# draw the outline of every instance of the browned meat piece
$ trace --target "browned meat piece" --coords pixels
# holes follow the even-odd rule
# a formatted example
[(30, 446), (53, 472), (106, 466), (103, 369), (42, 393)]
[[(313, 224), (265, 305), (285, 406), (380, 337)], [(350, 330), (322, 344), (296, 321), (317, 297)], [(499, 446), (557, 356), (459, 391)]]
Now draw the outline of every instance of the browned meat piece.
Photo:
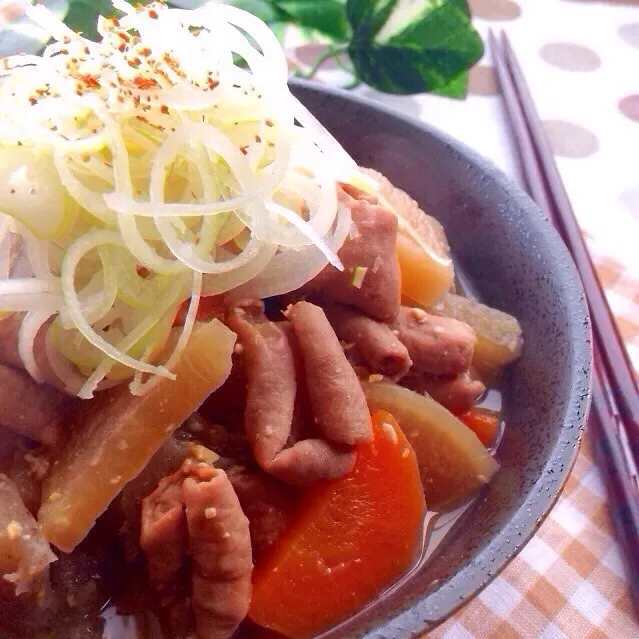
[(389, 326), (347, 307), (331, 304), (327, 304), (322, 306), (338, 338), (346, 343), (353, 344), (359, 358), (367, 364), (368, 368), (372, 371), (394, 379), (399, 379), (407, 373), (412, 364), (408, 351)]
[(354, 462), (353, 451), (343, 451), (316, 439), (293, 442), (292, 448), (284, 450), (290, 438), (297, 390), (295, 357), (286, 332), (279, 324), (266, 320), (261, 301), (241, 301), (230, 309), (228, 324), (237, 333), (243, 356), (248, 386), (244, 420), (246, 436), (251, 444), (256, 461), (262, 468), (295, 485), (308, 485), (320, 479), (332, 479), (341, 477), (351, 469)]
[(118, 529), (125, 556), (128, 561), (132, 561), (138, 556), (140, 549), (139, 545), (141, 525), (142, 500), (154, 491), (161, 479), (179, 470), (182, 464), (190, 455), (192, 444), (172, 437), (164, 443), (160, 449), (156, 452), (139, 475), (124, 486), (118, 498), (114, 501), (109, 509), (109, 515), (113, 517), (114, 524)]
[[(188, 436), (192, 441), (197, 442), (219, 455), (221, 459), (217, 466), (222, 467), (232, 462), (239, 463), (246, 463), (253, 459), (252, 453), (247, 440), (240, 432), (230, 431), (220, 424), (210, 422), (198, 413), (194, 413), (181, 427), (181, 432)], [(242, 416), (239, 423), (243, 421)]]
[[(20, 370), (24, 370), (24, 365), (18, 351), (18, 338), (20, 327), (25, 315), (24, 313), (15, 313), (5, 318), (0, 319), (0, 363)], [(64, 392), (64, 385), (53, 372), (46, 353), (46, 336), (51, 320), (41, 328), (36, 337), (34, 345), (34, 354), (36, 362), (45, 382), (59, 389)]]
[(242, 426), (244, 419), (244, 409), (246, 404), (247, 382), (241, 353), (233, 354), (231, 372), (224, 385), (210, 395), (198, 411), (212, 424), (221, 424), (231, 432), (242, 431)]
[(299, 302), (287, 310), (288, 317), (291, 321), (304, 364), (307, 389), (315, 421), (318, 428), (329, 441), (345, 444), (352, 444), (372, 440), (372, 428), (366, 400), (355, 372), (347, 360), (337, 337), (321, 308), (307, 302)]
[(451, 318), (432, 315), (418, 308), (402, 307), (394, 327), (400, 340), (407, 348), (412, 361), (414, 370), (441, 376), (454, 376), (467, 371), (470, 367), (476, 342), (476, 334), (467, 324)]
[(20, 369), (24, 367), (18, 351), (18, 335), (21, 323), (24, 317), (24, 313), (14, 313), (0, 320), (0, 363)]
[(69, 399), (51, 387), (37, 384), (24, 372), (0, 364), (0, 424), (22, 435), (50, 446), (54, 445), (59, 442), (63, 434), (62, 427), (71, 405)]
[(18, 438), (18, 442), (13, 453), (0, 461), (0, 472), (5, 473), (16, 486), (25, 505), (32, 514), (36, 515), (41, 502), (42, 490), (42, 482), (50, 467), (49, 453), (44, 448), (36, 448), (27, 439), (19, 438), (10, 431), (0, 428), (0, 439), (8, 435)]
[(273, 461), (269, 467), (270, 472), (290, 484), (300, 486), (309, 486), (318, 481), (343, 477), (352, 470), (356, 460), (356, 455), (352, 447), (343, 445), (333, 444), (320, 439), (306, 439), (298, 442), (293, 446), (282, 451)]
[(24, 505), (17, 488), (5, 475), (0, 475), (0, 574), (6, 582), (12, 583), (15, 587), (15, 594), (40, 592), (46, 587), (49, 566), (56, 558), (44, 536), (40, 527)]
[(471, 374), (467, 372), (455, 377), (439, 377), (417, 373), (408, 375), (401, 380), (401, 385), (420, 393), (427, 393), (435, 400), (453, 412), (463, 412), (473, 407), (487, 389), (480, 380), (471, 378)]
[(291, 348), (285, 335), (276, 324), (266, 319), (262, 302), (256, 301), (242, 301), (229, 310), (228, 326), (237, 333), (241, 345), (248, 384), (244, 421), (246, 435), (251, 443), (256, 460), (265, 469), (286, 444), (289, 436), (293, 415), (296, 391), (295, 365)]
[(227, 476), (224, 471), (208, 467), (196, 476), (187, 477), (182, 486), (182, 498), (185, 506), (192, 566), (192, 605), (195, 616), (196, 633), (199, 639), (224, 639), (230, 637), (248, 613), (251, 595), (251, 576), (252, 570), (251, 545), (248, 520), (242, 511), (239, 501)]
[(227, 474), (238, 497), (243, 511), (249, 520), (253, 557), (256, 561), (265, 554), (284, 531), (297, 507), (300, 500), (300, 494), (293, 488), (279, 481), (270, 475), (260, 471), (250, 471), (241, 467), (235, 466), (228, 469)]
[(156, 489), (147, 497), (142, 500), (142, 511), (140, 545), (147, 558), (147, 566), (151, 583), (157, 587), (167, 586), (175, 579), (181, 568), (186, 557), (187, 536), (182, 501), (181, 486), (185, 475), (181, 469), (162, 479)]
[(370, 316), (385, 322), (395, 321), (400, 305), (400, 274), (396, 254), (396, 243), (398, 223), (395, 215), (383, 208), (372, 204), (365, 200), (356, 200), (344, 195), (341, 200), (350, 207), (353, 223), (351, 234), (338, 253), (345, 268), (343, 273), (330, 265), (325, 268), (310, 282), (302, 288), (301, 292), (321, 295), (331, 299), (360, 309)]

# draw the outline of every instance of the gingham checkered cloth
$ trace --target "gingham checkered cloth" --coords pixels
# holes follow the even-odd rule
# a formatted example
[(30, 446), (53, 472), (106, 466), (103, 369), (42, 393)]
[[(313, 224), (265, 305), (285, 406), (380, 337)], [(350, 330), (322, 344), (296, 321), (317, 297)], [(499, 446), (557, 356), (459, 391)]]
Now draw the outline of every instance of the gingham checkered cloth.
[(577, 462), (559, 501), (534, 537), (514, 560), (488, 587), (450, 619), (429, 634), (429, 639), (507, 639), (514, 638), (573, 639), (629, 639), (639, 637), (639, 625), (635, 618), (622, 556), (615, 540), (606, 500), (606, 492), (599, 471), (594, 464), (590, 439), (586, 434)]

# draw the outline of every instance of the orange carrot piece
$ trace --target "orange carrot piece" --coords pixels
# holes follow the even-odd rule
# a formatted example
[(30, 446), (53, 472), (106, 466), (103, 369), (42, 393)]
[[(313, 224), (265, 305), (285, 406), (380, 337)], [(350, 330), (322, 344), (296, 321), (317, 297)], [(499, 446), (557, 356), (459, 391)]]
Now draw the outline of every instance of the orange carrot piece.
[(482, 408), (473, 408), (468, 411), (458, 415), (458, 417), (467, 427), (473, 431), (485, 446), (489, 446), (494, 443), (499, 429), (499, 414), (493, 411)]
[(372, 415), (374, 437), (373, 442), (356, 446), (358, 457), (353, 471), (345, 478), (315, 486), (308, 493), (296, 518), (255, 571), (253, 597), (248, 617), (255, 623), (295, 639), (311, 637), (350, 616), (408, 570), (416, 559), (426, 507), (416, 457), (410, 445), (391, 414), (377, 409)]
[[(196, 316), (196, 322), (209, 322), (215, 319), (224, 319), (225, 309), (222, 297), (217, 294), (212, 296), (202, 296), (200, 300)], [(176, 315), (173, 326), (183, 326), (186, 318), (190, 302), (190, 298), (185, 300)]]

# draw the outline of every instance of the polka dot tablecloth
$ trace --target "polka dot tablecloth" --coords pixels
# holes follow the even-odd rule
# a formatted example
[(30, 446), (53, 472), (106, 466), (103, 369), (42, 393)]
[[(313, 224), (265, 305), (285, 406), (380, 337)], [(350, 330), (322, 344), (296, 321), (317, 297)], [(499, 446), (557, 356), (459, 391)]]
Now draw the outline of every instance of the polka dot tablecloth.
[[(477, 28), (484, 37), (490, 29), (506, 29), (520, 59), (556, 155), (557, 162), (634, 365), (639, 372), (639, 0), (470, 0)], [(484, 591), (428, 636), (438, 639), (581, 638), (639, 638), (639, 625), (633, 611), (624, 564), (608, 515), (605, 488), (586, 437), (576, 466), (556, 507), (524, 550)], [(405, 97), (383, 95), (363, 86), (356, 91), (441, 128), (482, 153), (514, 179), (521, 181), (489, 51), (471, 72), (468, 100), (455, 101), (429, 95)], [(305, 43), (293, 35), (290, 59), (303, 67), (312, 63), (323, 46)], [(39, 37), (21, 24), (10, 37), (0, 31), (0, 56), (11, 52), (18, 38)], [(0, 27), (15, 19), (17, 0), (0, 0)], [(326, 65), (316, 78), (328, 82), (339, 80), (340, 71)], [(51, 0), (56, 10), (65, 0)]]
[[(485, 39), (489, 29), (506, 30), (521, 62), (557, 158), (557, 162), (635, 368), (639, 372), (639, 0), (606, 2), (567, 0), (470, 0), (476, 26)], [(605, 638), (623, 639), (639, 637), (639, 625), (633, 611), (623, 560), (609, 519), (605, 488), (592, 456), (590, 441), (587, 435), (578, 462), (556, 507), (525, 549), (483, 592), (428, 636), (436, 639)], [(386, 95), (361, 87), (358, 92), (441, 128), (482, 153), (517, 181), (521, 180), (489, 50), (471, 72), (468, 100), (458, 102), (431, 95), (404, 97)], [(308, 44), (297, 48), (294, 55), (302, 65), (311, 63), (322, 47)], [(334, 83), (340, 71), (328, 69), (317, 78)]]

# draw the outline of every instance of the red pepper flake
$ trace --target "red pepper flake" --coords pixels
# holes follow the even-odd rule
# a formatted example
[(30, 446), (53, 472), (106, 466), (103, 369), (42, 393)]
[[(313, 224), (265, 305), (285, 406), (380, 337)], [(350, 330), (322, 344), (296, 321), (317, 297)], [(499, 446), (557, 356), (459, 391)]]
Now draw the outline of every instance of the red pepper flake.
[(84, 51), (85, 54), (88, 55), (90, 54), (90, 50), (88, 46), (85, 46)]
[(150, 10), (149, 10), (148, 14), (151, 19), (158, 19), (158, 15), (156, 11), (152, 9)]
[(208, 85), (211, 90), (216, 88), (220, 83), (219, 80), (211, 78), (209, 78), (208, 81)]
[(141, 62), (141, 60), (137, 57), (133, 59), (128, 59), (127, 62), (129, 66), (136, 69), (140, 66)]
[(32, 95), (29, 99), (29, 101), (31, 105), (34, 105), (39, 101), (33, 96)]
[(169, 110), (168, 106), (164, 105), (162, 105), (160, 111), (161, 109), (161, 113), (166, 115), (169, 114)]
[(240, 151), (245, 155), (249, 154), (248, 153), (247, 148), (248, 150), (248, 145), (246, 145), (241, 147), (240, 146)]
[(142, 122), (147, 123), (149, 123), (148, 122), (147, 118), (143, 117), (144, 116), (137, 115), (136, 118), (137, 119)]
[(157, 81), (151, 78), (145, 78), (141, 76), (136, 76), (133, 81), (134, 84), (138, 89), (145, 90), (156, 88), (158, 85)]
[(123, 53), (125, 52), (126, 48), (126, 44), (124, 43), (122, 43), (118, 48), (119, 51)]
[(15, 194), (16, 191), (15, 188), (11, 188), (10, 190), (10, 194)]
[(68, 55), (69, 54), (69, 50), (67, 49), (60, 49), (59, 53), (64, 55)]
[(144, 47), (137, 52), (144, 57), (148, 57), (152, 52), (150, 48), (148, 47)]
[(262, 142), (261, 136), (257, 135), (255, 137), (256, 144), (257, 142), (258, 144)]
[(265, 122), (266, 126), (271, 127), (275, 126), (274, 125), (273, 121), (269, 119), (266, 119)]
[(97, 76), (90, 74), (85, 74), (80, 76), (81, 81), (86, 85), (91, 88), (100, 88), (100, 84), (98, 80)]
[(136, 271), (139, 276), (143, 278), (147, 278), (150, 274), (150, 270), (146, 267), (142, 265), (138, 264), (137, 266), (136, 264)]
[(137, 107), (140, 105), (141, 100), (140, 96), (137, 96), (137, 95), (133, 97), (134, 106)]

